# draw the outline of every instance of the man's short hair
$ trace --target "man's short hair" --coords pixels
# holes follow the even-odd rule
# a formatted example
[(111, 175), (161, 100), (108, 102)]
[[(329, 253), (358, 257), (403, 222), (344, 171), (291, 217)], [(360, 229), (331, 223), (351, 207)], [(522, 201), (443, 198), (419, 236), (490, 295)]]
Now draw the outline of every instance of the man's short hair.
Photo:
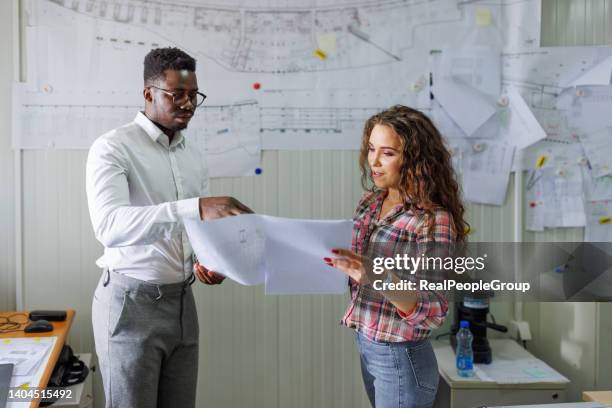
[(163, 77), (164, 71), (168, 69), (173, 70), (186, 70), (195, 72), (196, 66), (196, 60), (185, 52), (175, 47), (169, 47), (165, 48), (159, 48), (153, 49), (145, 56), (144, 63), (144, 81), (146, 85)]

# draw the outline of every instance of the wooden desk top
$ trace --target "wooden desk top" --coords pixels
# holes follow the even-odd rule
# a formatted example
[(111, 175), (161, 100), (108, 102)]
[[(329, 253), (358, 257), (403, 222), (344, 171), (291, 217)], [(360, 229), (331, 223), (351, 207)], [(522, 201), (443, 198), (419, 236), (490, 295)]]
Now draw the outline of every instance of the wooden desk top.
[[(59, 356), (73, 321), (75, 313), (75, 311), (71, 309), (67, 311), (66, 321), (60, 322), (50, 322), (53, 326), (54, 330), (50, 332), (40, 333), (26, 333), (22, 331), (12, 332), (0, 334), (0, 338), (16, 338), (39, 337), (49, 337), (54, 336), (58, 338), (52, 349), (45, 369), (41, 378), (40, 388), (46, 386), (49, 380)], [(0, 316), (9, 316), (18, 313), (25, 313), (27, 319), (28, 312), (18, 312), (12, 311), (10, 312), (0, 312)], [(37, 408), (39, 405), (39, 400), (31, 401), (30, 408)], [(20, 327), (21, 331), (29, 322)]]
[(591, 401), (599, 403), (603, 405), (612, 405), (612, 391), (584, 391), (582, 395), (583, 401)]

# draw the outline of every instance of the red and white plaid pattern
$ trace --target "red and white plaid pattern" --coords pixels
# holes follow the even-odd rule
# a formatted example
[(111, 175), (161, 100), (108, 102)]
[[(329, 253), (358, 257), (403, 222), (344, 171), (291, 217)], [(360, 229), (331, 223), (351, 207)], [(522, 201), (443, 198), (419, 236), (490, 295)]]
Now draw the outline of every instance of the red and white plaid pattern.
[[(357, 330), (373, 341), (386, 342), (417, 341), (429, 337), (433, 329), (441, 326), (447, 314), (448, 302), (442, 293), (433, 291), (418, 291), (416, 307), (407, 315), (399, 310), (390, 302), (370, 286), (360, 285), (351, 279), (349, 282), (351, 295), (351, 301), (341, 323)], [(386, 243), (427, 242), (455, 242), (456, 235), (452, 226), (450, 213), (442, 208), (435, 211), (435, 224), (433, 234), (429, 234), (426, 215), (404, 210), (399, 204), (382, 219), (378, 219), (386, 192), (367, 192), (361, 199), (355, 212), (352, 240), (352, 251), (364, 255), (370, 242)]]

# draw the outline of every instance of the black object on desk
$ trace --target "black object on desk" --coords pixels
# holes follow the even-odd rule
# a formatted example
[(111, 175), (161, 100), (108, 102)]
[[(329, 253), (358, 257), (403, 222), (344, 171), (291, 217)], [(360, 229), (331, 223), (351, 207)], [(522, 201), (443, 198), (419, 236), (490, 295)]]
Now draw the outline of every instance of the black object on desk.
[(29, 313), (29, 319), (32, 321), (44, 320), (49, 321), (65, 321), (67, 315), (66, 311), (58, 310), (34, 310)]
[(38, 320), (29, 324), (25, 327), (24, 332), (29, 333), (33, 333), (48, 332), (53, 331), (53, 326), (48, 321), (44, 320)]
[(456, 309), (455, 314), (455, 319), (451, 333), (451, 345), (455, 351), (457, 342), (456, 335), (460, 328), (460, 321), (465, 320), (469, 321), (469, 329), (473, 336), (473, 340), (472, 347), (473, 351), (474, 363), (490, 364), (492, 361), (492, 351), (487, 336), (487, 329), (491, 329), (502, 332), (508, 332), (507, 327), (486, 321), (489, 313), (489, 297), (493, 294), (487, 293), (481, 293), (473, 297), (464, 297), (462, 301), (455, 302)]

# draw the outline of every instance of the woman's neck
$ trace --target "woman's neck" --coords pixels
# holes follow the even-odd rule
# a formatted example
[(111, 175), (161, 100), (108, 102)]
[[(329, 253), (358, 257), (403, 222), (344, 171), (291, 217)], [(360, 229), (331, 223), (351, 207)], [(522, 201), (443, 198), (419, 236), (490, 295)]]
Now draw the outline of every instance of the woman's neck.
[(390, 188), (387, 191), (387, 195), (385, 199), (389, 202), (394, 203), (399, 203), (402, 201), (400, 193), (398, 189)]

